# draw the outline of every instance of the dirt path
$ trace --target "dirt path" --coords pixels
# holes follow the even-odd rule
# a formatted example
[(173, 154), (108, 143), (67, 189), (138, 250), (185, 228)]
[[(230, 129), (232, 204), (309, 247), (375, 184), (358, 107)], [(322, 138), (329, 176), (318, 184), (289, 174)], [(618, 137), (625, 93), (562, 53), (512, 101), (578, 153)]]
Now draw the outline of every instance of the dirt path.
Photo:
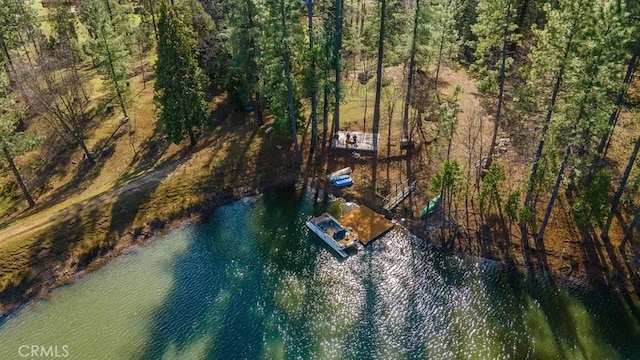
[(68, 217), (72, 213), (82, 208), (107, 204), (113, 202), (124, 193), (131, 191), (135, 192), (150, 186), (156, 186), (174, 169), (170, 166), (166, 166), (161, 169), (152, 171), (120, 187), (111, 189), (90, 197), (86, 199), (69, 204), (65, 203), (59, 204), (50, 209), (44, 214), (41, 212), (36, 212), (0, 231), (0, 246), (4, 243), (34, 235)]

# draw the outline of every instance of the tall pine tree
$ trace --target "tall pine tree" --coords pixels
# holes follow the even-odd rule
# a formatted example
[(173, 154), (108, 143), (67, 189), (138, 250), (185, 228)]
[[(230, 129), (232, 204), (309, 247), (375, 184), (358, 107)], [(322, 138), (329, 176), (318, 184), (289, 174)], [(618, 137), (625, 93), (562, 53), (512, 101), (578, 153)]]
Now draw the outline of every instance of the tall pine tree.
[(198, 65), (195, 35), (190, 27), (179, 18), (174, 7), (169, 5), (166, 0), (160, 4), (160, 16), (158, 26), (158, 33), (159, 37), (157, 50), (158, 54), (154, 100), (160, 112), (160, 119), (170, 140), (177, 144), (186, 136), (189, 136), (191, 146), (196, 145), (196, 137), (207, 118), (207, 110), (205, 98), (206, 77)]
[(116, 99), (122, 111), (124, 117), (128, 119), (127, 106), (131, 93), (129, 83), (130, 74), (129, 65), (131, 58), (131, 50), (133, 46), (133, 36), (128, 36), (129, 26), (127, 15), (117, 2), (109, 0), (88, 0), (82, 3), (80, 14), (82, 20), (89, 31), (91, 38), (89, 47), (103, 80), (103, 87), (108, 99)]
[(35, 202), (19, 171), (17, 166), (14, 160), (14, 156), (32, 149), (36, 144), (38, 140), (36, 136), (17, 131), (16, 126), (22, 115), (21, 110), (10, 96), (9, 91), (3, 76), (0, 76), (0, 150), (5, 160), (9, 166), (30, 207), (34, 206)]

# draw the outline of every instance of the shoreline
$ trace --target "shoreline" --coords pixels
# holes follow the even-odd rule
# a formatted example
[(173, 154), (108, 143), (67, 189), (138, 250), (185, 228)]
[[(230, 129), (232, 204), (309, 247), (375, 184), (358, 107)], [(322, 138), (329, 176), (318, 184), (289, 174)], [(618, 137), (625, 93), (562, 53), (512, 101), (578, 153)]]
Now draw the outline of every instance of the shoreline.
[[(106, 251), (100, 251), (86, 266), (76, 268), (74, 272), (67, 269), (57, 273), (55, 268), (31, 280), (25, 285), (26, 289), (21, 296), (13, 298), (11, 302), (0, 304), (0, 325), (11, 315), (34, 300), (49, 299), (51, 291), (59, 287), (74, 283), (89, 273), (100, 268), (119, 256), (137, 252), (138, 248), (149, 244), (164, 235), (183, 226), (200, 221), (206, 217), (207, 213), (226, 205), (242, 199), (248, 196), (257, 196), (267, 191), (281, 189), (293, 189), (300, 190), (295, 181), (287, 181), (277, 181), (269, 185), (256, 187), (240, 186), (229, 192), (223, 192), (192, 206), (158, 220), (160, 224), (156, 223), (146, 224), (142, 229), (133, 225), (124, 230), (124, 234), (118, 238), (114, 247)], [(430, 243), (439, 249), (454, 255), (468, 256), (481, 260), (495, 261), (507, 265), (512, 265), (519, 273), (533, 277), (542, 276), (551, 280), (556, 284), (564, 286), (577, 286), (598, 292), (608, 292), (632, 298), (636, 301), (640, 300), (633, 286), (627, 283), (620, 284), (594, 283), (588, 281), (582, 276), (575, 276), (571, 273), (563, 274), (558, 271), (551, 271), (550, 275), (527, 269), (525, 265), (517, 261), (509, 261), (482, 256), (473, 252), (459, 250), (434, 241), (425, 231), (417, 231), (411, 227), (404, 227), (410, 234)], [(367, 203), (361, 199), (354, 198), (347, 200), (362, 204)], [(0, 296), (6, 297), (3, 290)]]
[(256, 196), (268, 190), (295, 188), (295, 183), (290, 176), (281, 180), (276, 180), (258, 187), (239, 186), (232, 190), (219, 192), (203, 201), (161, 218), (157, 218), (141, 227), (133, 224), (122, 230), (122, 235), (118, 236), (112, 248), (101, 248), (88, 262), (85, 266), (78, 266), (74, 268), (64, 268), (69, 260), (45, 263), (41, 272), (35, 277), (17, 287), (0, 292), (0, 325), (9, 316), (33, 300), (48, 299), (51, 291), (59, 287), (73, 283), (87, 274), (100, 268), (119, 256), (134, 252), (136, 248), (147, 245), (163, 235), (183, 226), (199, 221), (206, 217), (208, 213), (220, 207), (240, 200), (248, 196)]

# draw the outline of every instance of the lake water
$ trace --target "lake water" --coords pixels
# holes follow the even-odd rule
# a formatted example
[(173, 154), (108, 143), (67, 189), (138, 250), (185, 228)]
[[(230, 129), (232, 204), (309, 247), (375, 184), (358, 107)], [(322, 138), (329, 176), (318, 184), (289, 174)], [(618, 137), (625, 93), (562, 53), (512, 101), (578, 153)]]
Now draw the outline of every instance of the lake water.
[(313, 205), (307, 196), (274, 191), (256, 199), (246, 199), (218, 209), (205, 221), (178, 229), (131, 254), (124, 255), (73, 284), (54, 290), (49, 300), (34, 301), (0, 322), (0, 359), (24, 359), (34, 345), (37, 354), (79, 359), (418, 359), (640, 359), (640, 310), (622, 297), (528, 279), (507, 266), (492, 262), (461, 258), (441, 251), (397, 228), (347, 260), (339, 260), (303, 225), (308, 216), (326, 210)]

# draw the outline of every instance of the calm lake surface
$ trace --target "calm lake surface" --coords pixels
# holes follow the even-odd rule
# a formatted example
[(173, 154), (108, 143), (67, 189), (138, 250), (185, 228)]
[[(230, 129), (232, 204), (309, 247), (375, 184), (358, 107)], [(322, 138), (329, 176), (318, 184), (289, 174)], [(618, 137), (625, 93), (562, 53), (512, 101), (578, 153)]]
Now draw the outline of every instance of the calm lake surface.
[(0, 322), (0, 359), (20, 359), (19, 346), (57, 346), (60, 357), (66, 345), (69, 359), (423, 359), (640, 359), (640, 310), (617, 296), (527, 279), (500, 263), (460, 258), (436, 249), (424, 241), (396, 229), (347, 260), (339, 260), (303, 225), (308, 216), (327, 210), (314, 205), (308, 196), (273, 191), (259, 198), (240, 201), (214, 211), (208, 220), (178, 229), (131, 254), (124, 255), (73, 284), (55, 290), (48, 301), (34, 301)]

